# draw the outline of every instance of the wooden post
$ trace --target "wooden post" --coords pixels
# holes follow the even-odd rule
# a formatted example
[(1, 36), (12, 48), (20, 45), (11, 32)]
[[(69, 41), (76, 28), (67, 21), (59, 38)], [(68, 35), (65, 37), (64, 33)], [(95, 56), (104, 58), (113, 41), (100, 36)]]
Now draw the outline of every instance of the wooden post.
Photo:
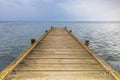
[(72, 30), (69, 31), (72, 32)]
[(51, 26), (51, 30), (53, 27), (54, 26)]
[(49, 31), (45, 30), (46, 33)]
[(88, 46), (89, 46), (89, 40), (85, 40), (85, 45)]
[(31, 39), (31, 45), (35, 43), (36, 40), (35, 39)]
[(65, 29), (67, 29), (67, 26), (65, 26)]

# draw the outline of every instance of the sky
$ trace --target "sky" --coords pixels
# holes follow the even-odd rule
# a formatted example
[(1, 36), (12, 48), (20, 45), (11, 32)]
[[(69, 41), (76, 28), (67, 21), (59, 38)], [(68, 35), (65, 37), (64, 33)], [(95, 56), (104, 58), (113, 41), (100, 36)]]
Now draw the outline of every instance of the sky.
[(0, 0), (0, 21), (120, 21), (120, 0)]

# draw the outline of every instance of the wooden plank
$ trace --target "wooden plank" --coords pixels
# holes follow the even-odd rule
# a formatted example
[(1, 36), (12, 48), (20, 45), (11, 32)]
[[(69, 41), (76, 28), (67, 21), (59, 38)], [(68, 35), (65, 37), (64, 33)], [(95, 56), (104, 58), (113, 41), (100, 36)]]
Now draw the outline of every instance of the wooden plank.
[(50, 63), (54, 63), (58, 64), (56, 63), (64, 64), (62, 63), (66, 64), (70, 63), (70, 64), (74, 63), (72, 64), (91, 64), (91, 63), (95, 64), (93, 63), (97, 64), (98, 62), (94, 59), (57, 59), (59, 58), (55, 59), (43, 59), (39, 58), (41, 59), (31, 58), (31, 60), (30, 60), (27, 58), (25, 58), (24, 61), (24, 63), (33, 64), (31, 63), (35, 64), (39, 64), (43, 63), (46, 64), (44, 63), (52, 64)]
[(11, 80), (18, 79), (16, 80), (21, 80), (21, 76), (22, 78), (22, 80), (29, 80), (27, 79), (32, 80), (114, 80), (104, 71), (85, 71), (73, 72), (69, 72), (63, 71), (65, 72), (58, 72), (60, 71), (56, 72), (44, 72), (34, 71), (36, 72), (32, 71), (17, 71), (19, 72), (14, 72), (16, 73), (11, 76), (10, 77)]

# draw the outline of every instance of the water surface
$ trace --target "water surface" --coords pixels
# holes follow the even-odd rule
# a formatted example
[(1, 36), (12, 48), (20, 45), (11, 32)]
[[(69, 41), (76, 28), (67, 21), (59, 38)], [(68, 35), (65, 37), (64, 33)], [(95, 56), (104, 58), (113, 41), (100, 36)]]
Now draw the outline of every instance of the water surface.
[(81, 41), (88, 40), (90, 40), (90, 47), (102, 58), (110, 65), (116, 70), (119, 72), (120, 72), (120, 22), (82, 22), (76, 21), (78, 22), (72, 21), (69, 22), (0, 22), (0, 71), (1, 71), (17, 57), (21, 54), (20, 53), (24, 51), (30, 44), (30, 39), (33, 38), (37, 39), (46, 32), (45, 31), (45, 30), (50, 28), (50, 26), (60, 27), (64, 27), (67, 26), (69, 30), (70, 28), (75, 36), (76, 35)]

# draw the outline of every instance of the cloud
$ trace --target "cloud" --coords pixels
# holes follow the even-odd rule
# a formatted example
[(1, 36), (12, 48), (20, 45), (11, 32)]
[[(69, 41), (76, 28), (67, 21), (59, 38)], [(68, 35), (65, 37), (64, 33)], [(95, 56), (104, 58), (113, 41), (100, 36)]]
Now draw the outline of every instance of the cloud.
[(12, 1), (6, 0), (0, 0), (0, 20), (57, 20), (59, 18), (60, 20), (63, 16), (64, 19), (65, 17), (61, 12), (59, 9), (59, 7), (57, 7), (57, 2), (54, 0), (10, 0)]
[(120, 7), (117, 0), (116, 2), (114, 1), (113, 3), (113, 0), (109, 1), (109, 0), (104, 1), (106, 0), (83, 0), (85, 1), (79, 0), (75, 0), (71, 1), (62, 3), (59, 3), (59, 5), (62, 9), (60, 10), (62, 10), (67, 14), (73, 17), (74, 20), (80, 20), (82, 17), (82, 20), (93, 20), (91, 21), (98, 20), (102, 20), (102, 21), (106, 20), (110, 21), (108, 20), (120, 20), (120, 14), (119, 16), (120, 12)]
[(0, 20), (7, 20), (11, 21), (12, 20), (16, 21), (23, 20), (72, 20), (70, 21), (77, 20), (86, 20), (90, 21), (103, 20), (101, 21), (107, 20), (109, 21), (120, 20), (120, 5), (119, 7), (120, 1), (118, 0), (0, 0)]

